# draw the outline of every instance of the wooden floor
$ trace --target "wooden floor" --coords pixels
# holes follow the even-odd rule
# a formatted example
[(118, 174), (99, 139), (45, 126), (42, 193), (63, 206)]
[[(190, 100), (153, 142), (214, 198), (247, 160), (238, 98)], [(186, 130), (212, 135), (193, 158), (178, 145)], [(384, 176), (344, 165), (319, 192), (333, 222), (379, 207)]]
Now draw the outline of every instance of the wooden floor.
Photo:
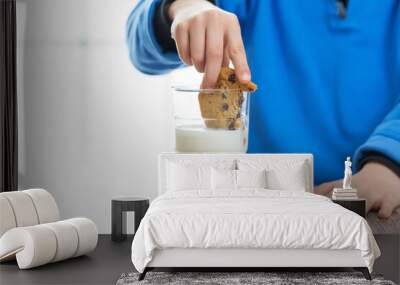
[[(15, 262), (11, 262), (0, 264), (0, 285), (19, 284), (115, 284), (119, 277), (122, 273), (135, 271), (130, 258), (131, 236), (126, 241), (118, 243), (111, 241), (110, 235), (100, 235), (98, 245), (95, 251), (88, 255), (28, 270), (19, 270)], [(384, 275), (385, 279), (391, 280), (400, 285), (400, 211), (384, 222), (378, 219), (374, 213), (368, 215), (367, 219), (374, 233), (375, 237), (382, 252), (382, 256), (376, 261), (374, 271)]]
[(381, 257), (376, 260), (374, 267), (374, 271), (384, 275), (386, 279), (393, 280), (396, 284), (400, 284), (400, 209), (397, 209), (391, 216), (389, 219), (383, 220), (379, 219), (375, 212), (370, 212), (367, 216), (367, 221), (371, 228), (375, 238), (381, 251)]
[(0, 263), (0, 285), (17, 284), (81, 284), (115, 284), (122, 273), (135, 271), (130, 258), (132, 237), (123, 242), (117, 243), (111, 241), (110, 235), (100, 235), (98, 245), (95, 251), (87, 256), (83, 256), (72, 259), (59, 262), (28, 270), (19, 270), (17, 266), (16, 262)]

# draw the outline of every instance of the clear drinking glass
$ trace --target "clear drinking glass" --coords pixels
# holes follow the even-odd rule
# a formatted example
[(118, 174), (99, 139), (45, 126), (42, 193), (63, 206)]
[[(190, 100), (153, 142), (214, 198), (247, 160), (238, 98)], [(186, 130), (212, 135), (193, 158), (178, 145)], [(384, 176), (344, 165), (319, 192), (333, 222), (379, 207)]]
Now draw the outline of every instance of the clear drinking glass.
[(222, 152), (231, 153), (247, 153), (250, 101), (250, 92), (236, 90), (214, 89), (202, 89), (179, 86), (173, 87), (174, 103), (175, 135), (175, 148), (177, 152), (196, 153), (218, 153)]

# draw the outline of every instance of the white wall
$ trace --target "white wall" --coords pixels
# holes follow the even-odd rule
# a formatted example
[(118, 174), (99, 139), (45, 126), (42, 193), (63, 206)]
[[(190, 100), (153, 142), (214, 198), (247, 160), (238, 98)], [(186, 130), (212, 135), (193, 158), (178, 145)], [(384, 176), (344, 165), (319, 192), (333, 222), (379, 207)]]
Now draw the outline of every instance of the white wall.
[[(85, 216), (94, 220), (101, 233), (110, 233), (110, 204), (112, 196), (147, 196), (152, 198), (156, 196), (157, 156), (161, 151), (173, 151), (172, 111), (170, 91), (171, 77), (152, 77), (139, 74), (129, 62), (124, 36), (126, 19), (134, 3), (128, 0), (18, 0), (18, 19), (19, 31), (18, 50), (19, 82), (18, 86), (19, 106), (20, 188), (42, 187), (48, 190), (55, 196), (64, 217)], [(189, 75), (175, 75), (175, 78), (193, 78)]]

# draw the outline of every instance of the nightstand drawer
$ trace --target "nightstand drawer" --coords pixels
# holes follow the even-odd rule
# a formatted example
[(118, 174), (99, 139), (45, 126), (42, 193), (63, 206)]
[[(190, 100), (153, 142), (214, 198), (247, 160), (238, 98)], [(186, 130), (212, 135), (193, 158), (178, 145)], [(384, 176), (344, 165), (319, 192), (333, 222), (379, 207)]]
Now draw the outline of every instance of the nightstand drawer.
[(340, 205), (345, 208), (358, 214), (364, 218), (366, 217), (366, 200), (364, 199), (359, 199), (355, 200), (331, 200), (335, 203)]

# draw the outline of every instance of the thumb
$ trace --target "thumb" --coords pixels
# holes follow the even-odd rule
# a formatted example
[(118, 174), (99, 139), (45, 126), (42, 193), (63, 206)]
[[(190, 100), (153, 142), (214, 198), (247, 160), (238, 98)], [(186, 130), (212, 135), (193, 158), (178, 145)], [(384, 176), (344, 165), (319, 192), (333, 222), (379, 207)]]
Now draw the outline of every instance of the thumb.
[(389, 201), (383, 201), (380, 208), (378, 213), (378, 217), (382, 219), (386, 219), (390, 217), (394, 209), (394, 204)]
[(314, 193), (317, 194), (321, 195), (330, 196), (331, 193), (335, 187), (340, 187), (341, 180), (337, 180), (335, 181), (334, 181), (323, 183), (319, 185), (314, 189)]

